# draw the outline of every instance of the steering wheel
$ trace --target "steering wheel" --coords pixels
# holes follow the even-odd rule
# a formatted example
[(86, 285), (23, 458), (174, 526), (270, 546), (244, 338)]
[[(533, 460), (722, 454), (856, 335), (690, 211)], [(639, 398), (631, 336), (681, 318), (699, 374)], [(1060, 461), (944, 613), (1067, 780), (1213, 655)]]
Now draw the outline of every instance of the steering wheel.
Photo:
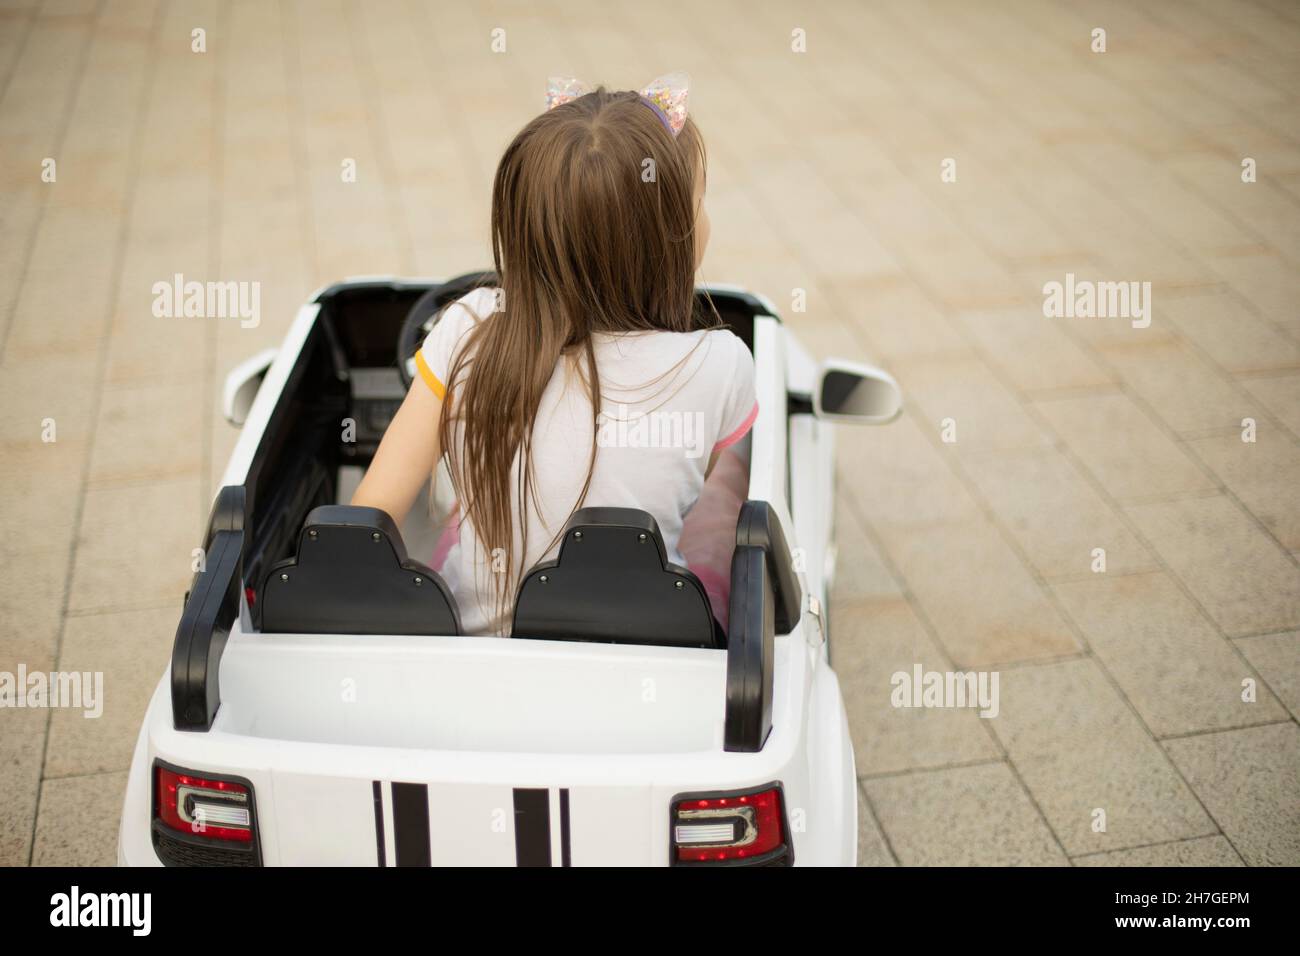
[(469, 273), (448, 280), (432, 287), (419, 298), (407, 314), (400, 329), (395, 352), (397, 359), (396, 364), (404, 389), (409, 389), (416, 373), (415, 355), (426, 337), (441, 316), (443, 308), (476, 288), (495, 285), (498, 281), (497, 273), (489, 271)]

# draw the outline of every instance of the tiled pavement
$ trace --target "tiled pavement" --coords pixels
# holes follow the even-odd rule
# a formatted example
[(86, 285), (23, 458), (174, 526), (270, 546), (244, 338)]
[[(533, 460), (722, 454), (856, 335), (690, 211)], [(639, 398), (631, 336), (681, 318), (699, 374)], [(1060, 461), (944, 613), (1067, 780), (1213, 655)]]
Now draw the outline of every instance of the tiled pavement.
[[(0, 1), (0, 331), (0, 668), (104, 670), (109, 706), (101, 720), (34, 710), (0, 710), (0, 864), (109, 863), (114, 840), (99, 808), (120, 798), (135, 727), (167, 655), (198, 529), (235, 436), (217, 414), (220, 378), (235, 362), (279, 340), (296, 306), (316, 286), (349, 273), (450, 274), (485, 265), (488, 185), (499, 150), (535, 108), (547, 73), (568, 72), (625, 86), (677, 67), (694, 74), (693, 110), (708, 137), (713, 240), (703, 275), (755, 287), (780, 304), (805, 289), (808, 310), (786, 318), (816, 352), (873, 359), (895, 371), (908, 395), (903, 420), (841, 442), (841, 576), (833, 604), (836, 660), (848, 702), (861, 778), (861, 860), (872, 864), (1300, 864), (1300, 9), (1288, 1), (1085, 2), (661, 3), (167, 2), (163, 0)], [(175, 275), (262, 282), (262, 325), (153, 318), (150, 286)], [(892, 708), (890, 675), (914, 666), (998, 671), (1000, 714)], [(1043, 318), (1043, 286), (1066, 277), (1152, 283), (1152, 320)], [(206, 53), (191, 52), (192, 30), (206, 30)], [(506, 52), (490, 51), (494, 27), (505, 28)], [(341, 182), (343, 160), (356, 160), (357, 182)], [(1093, 29), (1106, 30), (1106, 53), (1091, 51)], [(42, 182), (43, 160), (56, 161), (56, 182)], [(941, 179), (943, 160), (955, 159), (956, 182)]]

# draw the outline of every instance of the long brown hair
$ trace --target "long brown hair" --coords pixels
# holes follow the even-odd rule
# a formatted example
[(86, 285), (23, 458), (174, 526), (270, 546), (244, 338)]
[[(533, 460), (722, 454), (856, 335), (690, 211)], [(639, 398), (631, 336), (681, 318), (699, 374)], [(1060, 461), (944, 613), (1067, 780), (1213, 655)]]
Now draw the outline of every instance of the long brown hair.
[[(584, 502), (595, 465), (597, 419), (602, 404), (592, 333), (650, 330), (689, 331), (703, 325), (694, 299), (696, 186), (706, 167), (702, 138), (690, 119), (675, 139), (653, 109), (635, 93), (601, 89), (535, 117), (512, 141), (496, 169), (492, 203), (493, 256), (502, 291), (496, 313), (475, 324), (452, 362), (439, 432), (449, 437), (453, 420), (461, 425), (460, 442), (444, 441), (464, 520), (470, 521), (485, 556), (496, 556), (496, 613), (504, 612), (528, 550), (526, 510), (537, 502), (531, 453), (533, 423), (544, 391), (561, 359), (572, 356), (591, 400), (593, 441), (585, 482), (573, 510)], [(514, 511), (518, 509), (523, 554), (514, 554)]]

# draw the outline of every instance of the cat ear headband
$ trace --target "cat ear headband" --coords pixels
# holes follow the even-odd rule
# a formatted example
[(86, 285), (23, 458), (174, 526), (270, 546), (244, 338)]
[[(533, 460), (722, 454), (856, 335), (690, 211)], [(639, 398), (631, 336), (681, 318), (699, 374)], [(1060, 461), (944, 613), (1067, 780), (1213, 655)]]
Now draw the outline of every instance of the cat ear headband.
[[(675, 138), (680, 133), (686, 121), (690, 79), (688, 73), (674, 72), (654, 79), (638, 92), (641, 98), (656, 114)], [(548, 111), (594, 91), (588, 84), (574, 77), (552, 76), (548, 82), (546, 101)]]

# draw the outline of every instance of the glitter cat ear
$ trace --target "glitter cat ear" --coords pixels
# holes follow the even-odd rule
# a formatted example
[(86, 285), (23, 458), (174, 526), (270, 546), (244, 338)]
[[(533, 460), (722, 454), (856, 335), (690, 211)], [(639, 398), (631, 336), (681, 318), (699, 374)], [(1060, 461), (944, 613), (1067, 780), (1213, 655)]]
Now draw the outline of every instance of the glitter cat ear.
[(586, 83), (574, 77), (553, 76), (548, 78), (548, 87), (546, 97), (546, 107), (547, 111), (572, 101), (593, 91)]
[(674, 72), (654, 79), (640, 91), (640, 95), (653, 107), (675, 138), (680, 133), (686, 121), (690, 79), (686, 72)]

